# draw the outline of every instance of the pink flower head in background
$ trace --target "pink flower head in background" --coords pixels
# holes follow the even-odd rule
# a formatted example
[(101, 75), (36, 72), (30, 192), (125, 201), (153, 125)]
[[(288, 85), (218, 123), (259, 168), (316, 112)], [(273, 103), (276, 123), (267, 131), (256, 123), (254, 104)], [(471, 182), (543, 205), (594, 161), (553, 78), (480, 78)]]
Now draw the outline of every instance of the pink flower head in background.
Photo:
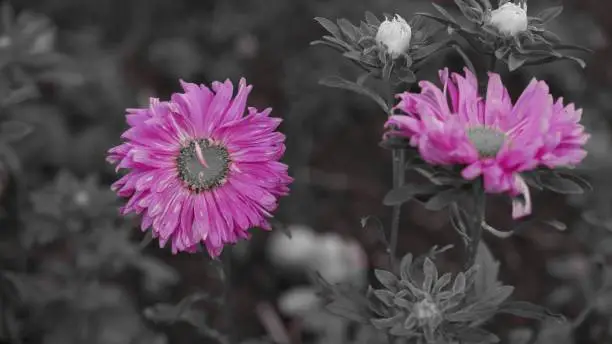
[(396, 108), (402, 110), (406, 115), (392, 115), (386, 124), (392, 130), (387, 134), (408, 137), (412, 146), (417, 147), (422, 158), (432, 165), (464, 165), (461, 175), (470, 181), (482, 175), (486, 193), (507, 193), (514, 197), (523, 194), (525, 202), (515, 202), (513, 212), (515, 218), (527, 215), (532, 211), (528, 187), (519, 173), (543, 166), (550, 168), (577, 165), (587, 155), (583, 147), (589, 137), (579, 123), (582, 112), (571, 104), (564, 106), (561, 98), (554, 102), (546, 82), (532, 80), (514, 105), (498, 74), (490, 73), (485, 99), (479, 96), (477, 78), (466, 67), (465, 76), (455, 73), (449, 75), (448, 68), (438, 72), (443, 85), (442, 89), (427, 81), (421, 81), (421, 93), (406, 92), (396, 96), (401, 100)]
[(254, 108), (249, 108), (245, 116), (247, 98), (252, 88), (242, 78), (236, 96), (232, 99), (234, 87), (230, 81), (212, 83), (212, 90), (205, 86), (182, 82), (184, 93), (173, 94), (169, 102), (152, 99), (148, 108), (127, 110), (127, 122), (130, 127), (122, 136), (125, 142), (109, 151), (108, 161), (129, 172), (112, 185), (119, 196), (130, 198), (121, 212), (142, 214), (142, 230), (152, 229), (153, 236), (159, 239), (161, 248), (170, 240), (173, 253), (184, 251), (195, 252), (198, 243), (203, 243), (212, 257), (220, 255), (224, 245), (249, 237), (248, 229), (255, 227), (271, 229), (267, 219), (277, 207), (278, 198), (288, 194), (288, 185), (292, 180), (287, 171), (288, 167), (278, 161), (285, 151), (284, 135), (276, 130), (282, 119), (270, 117), (271, 108), (260, 112)]

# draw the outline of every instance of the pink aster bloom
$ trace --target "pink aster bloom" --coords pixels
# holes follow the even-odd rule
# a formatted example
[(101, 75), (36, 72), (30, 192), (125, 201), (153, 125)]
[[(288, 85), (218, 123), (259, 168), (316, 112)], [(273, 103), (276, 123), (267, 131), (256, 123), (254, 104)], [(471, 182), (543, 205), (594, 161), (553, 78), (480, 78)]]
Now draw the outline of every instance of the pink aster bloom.
[(572, 103), (564, 107), (562, 98), (554, 102), (546, 82), (532, 80), (514, 105), (498, 74), (490, 73), (485, 99), (479, 96), (477, 79), (466, 67), (465, 76), (455, 73), (449, 75), (448, 68), (438, 72), (443, 85), (442, 89), (427, 81), (421, 81), (421, 93), (406, 92), (396, 96), (401, 100), (396, 108), (402, 110), (406, 115), (392, 115), (385, 126), (393, 129), (388, 134), (408, 137), (412, 146), (417, 147), (422, 158), (432, 165), (464, 165), (461, 175), (470, 181), (482, 175), (485, 191), (489, 193), (508, 193), (514, 197), (522, 194), (526, 202), (514, 202), (513, 213), (514, 218), (527, 215), (532, 211), (528, 188), (520, 173), (543, 166), (550, 168), (576, 165), (587, 155), (583, 147), (589, 137), (580, 123), (581, 113)]
[(173, 94), (170, 101), (151, 99), (149, 108), (127, 110), (127, 122), (130, 127), (122, 136), (125, 142), (109, 151), (108, 161), (117, 165), (117, 170), (126, 169), (128, 173), (111, 186), (120, 196), (130, 198), (122, 210), (123, 214), (133, 212), (142, 215), (142, 231), (150, 228), (162, 247), (170, 240), (173, 253), (181, 251), (195, 252), (198, 243), (203, 243), (212, 257), (218, 256), (225, 245), (249, 237), (248, 229), (254, 227), (271, 229), (267, 219), (277, 207), (278, 198), (288, 194), (288, 185), (293, 180), (288, 175), (287, 166), (279, 162), (285, 150), (284, 135), (276, 130), (282, 119), (270, 117), (271, 108), (260, 112), (254, 108), (249, 108), (245, 116), (247, 98), (252, 88), (242, 78), (236, 96), (232, 99), (234, 88), (230, 81), (212, 83), (212, 90), (205, 86), (182, 82), (184, 93)]

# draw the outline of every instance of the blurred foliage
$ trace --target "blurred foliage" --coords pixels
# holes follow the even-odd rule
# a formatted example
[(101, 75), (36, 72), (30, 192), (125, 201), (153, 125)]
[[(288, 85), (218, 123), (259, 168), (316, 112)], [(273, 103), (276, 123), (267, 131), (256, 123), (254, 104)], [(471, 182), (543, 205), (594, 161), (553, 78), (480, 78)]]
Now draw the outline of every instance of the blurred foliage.
[[(367, 10), (381, 17), (383, 13), (397, 13), (409, 19), (414, 12), (434, 11), (429, 1), (368, 0), (213, 0), (207, 1), (123, 0), (19, 0), (3, 2), (0, 25), (0, 237), (0, 341), (15, 343), (188, 343), (210, 338), (211, 330), (200, 334), (190, 328), (162, 327), (153, 310), (169, 310), (203, 289), (215, 289), (201, 256), (175, 257), (140, 243), (142, 236), (130, 219), (117, 216), (119, 202), (107, 188), (116, 176), (104, 160), (105, 150), (116, 144), (124, 127), (124, 108), (143, 106), (149, 96), (166, 97), (178, 88), (177, 78), (200, 82), (244, 76), (256, 86), (249, 101), (254, 106), (273, 106), (275, 115), (284, 118), (283, 131), (288, 135), (286, 160), (296, 178), (291, 197), (284, 201), (278, 216), (282, 222), (299, 223), (358, 237), (368, 252), (370, 264), (377, 267), (385, 264), (373, 231), (359, 231), (359, 218), (370, 215), (386, 216), (381, 202), (386, 190), (390, 166), (387, 152), (377, 146), (385, 115), (371, 101), (342, 90), (331, 90), (317, 84), (324, 75), (354, 75), (356, 68), (326, 49), (310, 48), (308, 43), (325, 34), (313, 17), (346, 18), (357, 23)], [(569, 331), (593, 344), (610, 338), (612, 306), (609, 290), (611, 206), (610, 114), (612, 110), (607, 64), (588, 64), (589, 79), (582, 76), (580, 68), (567, 61), (506, 75), (515, 95), (533, 74), (550, 82), (553, 92), (585, 107), (585, 122), (592, 134), (589, 161), (582, 170), (595, 186), (587, 196), (572, 196), (570, 205), (544, 194), (550, 205), (536, 210), (536, 216), (558, 216), (570, 226), (563, 234), (535, 226), (514, 237), (491, 245), (501, 263), (501, 278), (517, 282), (515, 293), (538, 303), (551, 292), (548, 305), (576, 320), (574, 328), (544, 325), (538, 344), (562, 343), (548, 334)], [(309, 283), (306, 276), (287, 276), (276, 271), (262, 254), (265, 238), (256, 235), (251, 243), (235, 248), (237, 273), (232, 279), (237, 331), (241, 338), (261, 338), (269, 328), (256, 310), (261, 303), (274, 304), (283, 291), (295, 285)], [(434, 216), (418, 204), (406, 206), (400, 250), (422, 253), (434, 244), (460, 241), (442, 214)], [(566, 2), (566, 6), (583, 6), (581, 10), (569, 8), (547, 27), (565, 40), (607, 53), (606, 34), (593, 24), (605, 10), (588, 11), (587, 2)], [(418, 69), (417, 79), (431, 78), (441, 66), (460, 67), (462, 60), (439, 53), (428, 66)], [(308, 343), (313, 341), (295, 318), (281, 318), (292, 341)], [(376, 342), (366, 328), (354, 331), (344, 323), (346, 340), (367, 343)], [(509, 316), (492, 325), (500, 337), (521, 323)], [(451, 251), (436, 259), (450, 271), (458, 267)], [(204, 313), (191, 311), (176, 317), (192, 324)], [(210, 311), (205, 328), (218, 328), (216, 312)], [(533, 336), (526, 330), (513, 336), (512, 344)], [(550, 2), (532, 0), (529, 8), (548, 7)], [(508, 219), (493, 215), (499, 228), (507, 228)], [(327, 331), (323, 338), (339, 338)], [(562, 338), (572, 344), (571, 334)]]

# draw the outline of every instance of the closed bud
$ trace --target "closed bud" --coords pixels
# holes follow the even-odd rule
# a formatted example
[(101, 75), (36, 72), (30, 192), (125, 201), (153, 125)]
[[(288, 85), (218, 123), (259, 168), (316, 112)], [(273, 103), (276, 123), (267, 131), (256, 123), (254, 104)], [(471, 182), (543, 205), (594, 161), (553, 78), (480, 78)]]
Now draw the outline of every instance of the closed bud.
[(500, 33), (507, 36), (514, 36), (519, 33), (526, 31), (528, 27), (527, 8), (526, 1), (521, 4), (516, 4), (512, 2), (508, 2), (491, 12), (489, 23), (493, 26), (497, 28)]
[(412, 36), (412, 31), (410, 25), (401, 16), (397, 15), (391, 20), (387, 19), (379, 26), (376, 36), (376, 41), (385, 45), (389, 54), (394, 58), (396, 58), (408, 50)]

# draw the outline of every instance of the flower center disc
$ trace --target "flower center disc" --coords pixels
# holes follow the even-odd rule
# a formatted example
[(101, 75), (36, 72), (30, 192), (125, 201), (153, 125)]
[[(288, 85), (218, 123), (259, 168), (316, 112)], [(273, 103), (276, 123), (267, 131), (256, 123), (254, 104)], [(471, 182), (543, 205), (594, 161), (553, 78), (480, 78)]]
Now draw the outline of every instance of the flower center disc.
[[(193, 191), (197, 192), (209, 190), (224, 183), (229, 169), (229, 155), (226, 149), (222, 146), (213, 144), (207, 139), (192, 140), (187, 146), (181, 148), (177, 161), (177, 165), (179, 176), (187, 185)], [(201, 151), (204, 164), (198, 158), (196, 145), (198, 145)]]
[(505, 134), (495, 129), (487, 127), (474, 127), (467, 130), (467, 135), (469, 139), (475, 147), (481, 157), (495, 157), (505, 142), (506, 136)]
[(415, 316), (419, 319), (428, 319), (433, 318), (438, 316), (440, 312), (436, 304), (429, 299), (425, 299), (415, 304), (414, 308), (414, 312)]

